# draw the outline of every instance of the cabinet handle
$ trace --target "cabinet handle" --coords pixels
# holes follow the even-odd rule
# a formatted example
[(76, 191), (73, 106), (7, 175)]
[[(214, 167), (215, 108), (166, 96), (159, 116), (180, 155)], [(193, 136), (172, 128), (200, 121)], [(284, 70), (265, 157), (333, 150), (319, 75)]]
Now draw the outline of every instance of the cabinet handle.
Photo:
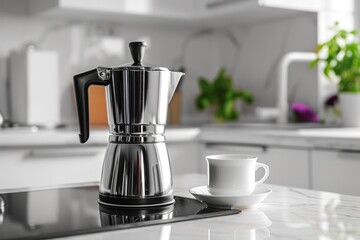
[(351, 159), (360, 160), (360, 150), (343, 149), (338, 151), (338, 155), (339, 159)]
[(59, 149), (48, 149), (44, 150), (32, 150), (27, 153), (24, 157), (24, 159), (45, 159), (54, 158), (68, 158), (87, 157), (91, 157), (95, 156), (99, 154), (99, 150), (88, 150), (90, 149), (84, 150), (84, 149), (76, 151), (67, 149), (63, 149), (61, 152)]

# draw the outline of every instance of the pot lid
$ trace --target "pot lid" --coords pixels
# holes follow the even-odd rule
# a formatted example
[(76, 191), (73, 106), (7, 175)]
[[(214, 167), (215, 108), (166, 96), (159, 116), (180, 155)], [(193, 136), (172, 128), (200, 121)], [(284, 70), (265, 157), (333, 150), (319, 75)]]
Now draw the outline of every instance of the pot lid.
[(145, 42), (130, 42), (129, 45), (130, 51), (134, 62), (132, 63), (127, 64), (111, 68), (115, 71), (129, 70), (154, 71), (168, 71), (170, 70), (166, 68), (148, 64), (144, 64), (142, 61), (145, 53), (145, 49), (147, 46)]

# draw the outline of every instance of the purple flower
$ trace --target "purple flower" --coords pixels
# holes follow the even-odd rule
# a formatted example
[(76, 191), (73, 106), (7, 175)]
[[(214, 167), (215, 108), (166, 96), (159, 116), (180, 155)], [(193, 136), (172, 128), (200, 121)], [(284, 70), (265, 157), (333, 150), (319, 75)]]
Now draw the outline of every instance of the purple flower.
[(291, 110), (295, 117), (296, 121), (301, 122), (319, 122), (319, 119), (315, 111), (314, 111), (307, 105), (303, 103), (299, 102), (296, 102), (291, 105)]

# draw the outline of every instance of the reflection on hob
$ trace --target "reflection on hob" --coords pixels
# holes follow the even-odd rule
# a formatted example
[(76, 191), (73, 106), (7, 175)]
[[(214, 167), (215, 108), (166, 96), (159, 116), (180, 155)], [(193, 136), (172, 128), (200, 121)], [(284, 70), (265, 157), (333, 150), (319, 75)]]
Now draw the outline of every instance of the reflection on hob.
[(172, 222), (238, 213), (236, 210), (225, 210), (208, 208), (197, 200), (175, 196), (175, 203), (171, 205), (157, 208), (129, 209), (120, 209), (108, 208), (98, 204), (98, 186), (88, 186), (51, 190), (46, 190), (4, 194), (0, 195), (4, 206), (3, 210), (0, 214), (1, 218), (0, 225), (0, 239), (44, 239), (89, 233), (137, 227)]
[(158, 220), (165, 220), (172, 219), (173, 217), (174, 204), (170, 204), (172, 205), (153, 208), (135, 209), (115, 209), (104, 207), (106, 206), (99, 205), (100, 218), (101, 222), (101, 226), (110, 226), (141, 222), (145, 221)]

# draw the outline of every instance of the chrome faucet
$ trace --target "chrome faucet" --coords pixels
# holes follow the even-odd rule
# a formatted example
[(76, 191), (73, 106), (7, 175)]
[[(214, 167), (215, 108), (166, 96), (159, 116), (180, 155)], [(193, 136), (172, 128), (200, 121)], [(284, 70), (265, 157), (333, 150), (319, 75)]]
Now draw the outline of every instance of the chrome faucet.
[(4, 118), (0, 110), (0, 128), (3, 126), (4, 122)]
[(278, 123), (288, 123), (288, 112), (289, 108), (288, 103), (288, 69), (289, 65), (293, 62), (310, 62), (316, 58), (316, 54), (311, 52), (290, 52), (285, 54), (280, 61), (278, 70), (279, 76), (278, 81), (278, 92), (277, 107), (279, 112), (277, 120)]

